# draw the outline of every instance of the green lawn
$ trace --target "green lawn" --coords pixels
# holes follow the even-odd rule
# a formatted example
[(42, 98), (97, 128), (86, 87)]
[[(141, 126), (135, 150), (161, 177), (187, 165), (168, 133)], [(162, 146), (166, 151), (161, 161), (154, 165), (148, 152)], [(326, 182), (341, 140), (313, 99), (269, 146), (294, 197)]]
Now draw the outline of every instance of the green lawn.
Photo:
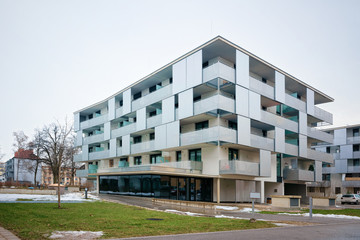
[[(342, 215), (355, 216), (360, 217), (360, 209), (341, 209), (331, 210), (317, 209), (313, 209), (313, 213), (316, 214), (331, 214)], [(283, 211), (279, 212), (269, 211), (263, 211), (260, 213), (266, 214), (270, 214), (287, 213), (296, 214), (297, 212), (289, 212)], [(310, 210), (306, 209), (298, 212), (299, 213), (308, 213), (309, 211)]]
[[(0, 203), (0, 225), (16, 234), (23, 239), (44, 239), (54, 231), (104, 231), (104, 238), (113, 238), (143, 236), (173, 234), (235, 230), (274, 227), (272, 223), (258, 221), (252, 224), (247, 220), (225, 219), (206, 217), (197, 217), (185, 216), (155, 211), (113, 203), (103, 202), (90, 202), (86, 203), (66, 203), (62, 204), (63, 209), (57, 209), (57, 204), (45, 203)], [(151, 221), (146, 219), (148, 218), (159, 218), (164, 220), (156, 221)]]

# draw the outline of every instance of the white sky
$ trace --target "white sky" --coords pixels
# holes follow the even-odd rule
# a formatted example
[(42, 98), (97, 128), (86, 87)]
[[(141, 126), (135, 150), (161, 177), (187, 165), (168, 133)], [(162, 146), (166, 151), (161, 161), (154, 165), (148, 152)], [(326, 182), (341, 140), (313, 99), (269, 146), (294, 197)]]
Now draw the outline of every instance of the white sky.
[(63, 120), (66, 116), (71, 119), (73, 112), (96, 102), (102, 100), (200, 45), (218, 35), (222, 36), (334, 98), (336, 102), (320, 106), (334, 114), (334, 125), (340, 125), (360, 123), (360, 81), (359, 77), (360, 63), (360, 1), (353, 0), (332, 1), (328, 0), (278, 1), (263, 0), (241, 1), (155, 1), (91, 1), (87, 0), (67, 1), (52, 1), (0, 0), (0, 82), (1, 124), (0, 145), (5, 155), (3, 161), (12, 157), (12, 132), (22, 130), (28, 135), (32, 135), (34, 129), (57, 120)]

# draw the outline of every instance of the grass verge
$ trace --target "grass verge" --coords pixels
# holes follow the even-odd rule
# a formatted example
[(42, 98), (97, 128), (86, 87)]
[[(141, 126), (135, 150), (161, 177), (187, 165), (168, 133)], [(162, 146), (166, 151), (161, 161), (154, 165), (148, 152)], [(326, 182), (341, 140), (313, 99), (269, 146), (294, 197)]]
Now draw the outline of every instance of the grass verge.
[[(159, 235), (189, 233), (234, 230), (275, 227), (272, 223), (259, 221), (251, 224), (248, 220), (224, 219), (205, 217), (197, 217), (185, 216), (162, 212), (143, 209), (136, 207), (106, 202), (87, 202), (85, 203), (66, 203), (62, 204), (63, 209), (57, 209), (57, 204), (47, 203), (34, 203), (30, 204), (14, 203), (0, 203), (0, 225), (16, 234), (23, 239), (45, 239), (54, 231), (104, 231), (104, 238), (114, 238)], [(164, 219), (156, 221), (146, 220), (149, 218)]]
[[(333, 210), (317, 209), (313, 209), (313, 213), (316, 214), (329, 214), (342, 215), (355, 216), (360, 217), (360, 209), (339, 209)], [(292, 214), (301, 213), (307, 213), (310, 211), (307, 209), (302, 210), (297, 212), (291, 212), (281, 211), (277, 212), (271, 211), (262, 211), (259, 213), (266, 214), (271, 214), (288, 213)]]

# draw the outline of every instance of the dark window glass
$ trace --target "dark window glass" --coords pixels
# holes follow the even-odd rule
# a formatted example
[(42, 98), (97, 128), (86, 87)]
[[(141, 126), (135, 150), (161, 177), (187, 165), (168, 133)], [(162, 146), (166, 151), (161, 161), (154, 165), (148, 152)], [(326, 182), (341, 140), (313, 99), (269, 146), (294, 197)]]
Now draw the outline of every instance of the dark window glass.
[(262, 77), (262, 82), (265, 83), (267, 83), (267, 79), (263, 78)]
[(355, 152), (360, 151), (360, 146), (358, 143), (357, 145), (353, 145), (353, 151)]
[(133, 138), (133, 140), (134, 144), (141, 143), (142, 141), (142, 136), (137, 136)]
[(206, 121), (200, 122), (195, 124), (195, 130), (200, 130), (205, 129), (209, 127), (209, 122), (208, 120)]
[(152, 197), (154, 195), (152, 189), (152, 184), (151, 175), (142, 175), (141, 188), (142, 194), (140, 195), (147, 197)]
[(149, 117), (152, 117), (158, 115), (156, 113), (156, 109), (155, 111), (149, 112)]
[(194, 97), (193, 100), (195, 102), (201, 100), (201, 96), (196, 96), (198, 97)]
[(170, 199), (178, 200), (176, 199), (178, 199), (177, 195), (178, 193), (178, 178), (172, 177), (171, 176), (170, 183)]
[(202, 66), (204, 68), (208, 67), (209, 63), (208, 61), (207, 61), (203, 63)]
[(138, 156), (134, 157), (134, 165), (141, 165), (142, 161), (141, 156)]
[(188, 200), (187, 197), (188, 196), (187, 193), (187, 186), (186, 181), (187, 183), (187, 178), (178, 178), (178, 198), (179, 196), (178, 200)]
[(192, 149), (194, 150), (189, 150), (189, 160), (192, 161), (201, 161), (201, 149)]
[(173, 82), (173, 78), (171, 76), (170, 80), (170, 84)]
[(277, 177), (281, 177), (281, 154), (277, 154), (276, 156), (277, 162)]
[(119, 176), (119, 180), (118, 184), (119, 188), (119, 193), (123, 195), (128, 195), (129, 193), (129, 176)]
[(152, 85), (149, 89), (150, 94), (151, 93), (155, 91), (156, 91), (156, 85), (153, 86)]
[(135, 195), (140, 196), (141, 194), (141, 175), (132, 175), (128, 177), (130, 177), (129, 192), (130, 195)]
[(150, 133), (150, 140), (155, 140), (155, 133)]
[(123, 105), (123, 100), (119, 100), (121, 101), (119, 103), (121, 108)]
[(238, 153), (238, 149), (235, 149), (229, 148), (228, 153), (228, 160), (238, 160), (239, 158)]
[(359, 129), (353, 129), (353, 136), (355, 137), (359, 136)]
[(237, 123), (232, 121), (229, 121), (228, 123), (228, 127), (231, 129), (237, 130)]
[(339, 187), (335, 187), (335, 194), (341, 194), (341, 188)]
[(141, 98), (142, 95), (141, 92), (139, 92), (133, 95), (133, 100), (135, 100)]
[(353, 166), (360, 166), (360, 159), (353, 159)]
[(181, 151), (177, 151), (176, 154), (176, 161), (179, 161), (177, 162), (181, 161)]
[(160, 159), (159, 159), (161, 156), (161, 154), (152, 154), (154, 155), (150, 155), (150, 164), (153, 164), (160, 163)]
[(326, 147), (326, 152), (329, 153), (330, 153), (331, 149), (330, 147)]

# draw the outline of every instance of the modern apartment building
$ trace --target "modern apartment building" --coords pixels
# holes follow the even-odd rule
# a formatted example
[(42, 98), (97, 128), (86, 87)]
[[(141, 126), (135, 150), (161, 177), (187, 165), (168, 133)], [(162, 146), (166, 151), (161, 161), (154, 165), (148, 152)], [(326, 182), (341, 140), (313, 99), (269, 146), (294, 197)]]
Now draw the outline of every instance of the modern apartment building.
[(360, 193), (360, 124), (357, 125), (345, 126), (323, 130), (327, 133), (333, 135), (334, 139), (333, 144), (318, 144), (313, 148), (319, 151), (329, 153), (334, 156), (334, 164), (327, 163), (323, 163), (323, 175), (322, 180), (324, 181), (313, 183), (308, 183), (308, 195), (329, 196), (338, 194), (355, 193)]
[(271, 195), (295, 194), (306, 195), (306, 182), (322, 181), (322, 163), (333, 163), (332, 154), (311, 150), (311, 145), (323, 142), (332, 143), (332, 135), (315, 129), (318, 123), (332, 123), (332, 115), (315, 105), (332, 102), (332, 98), (229, 41), (218, 36), (106, 99), (74, 113), (74, 127), (77, 134), (76, 144), (82, 152), (74, 157), (75, 161), (86, 163), (86, 170), (78, 171), (78, 175), (96, 181), (100, 193), (122, 194), (193, 201), (244, 202), (250, 201), (250, 192), (261, 192), (260, 202), (264, 202)]

